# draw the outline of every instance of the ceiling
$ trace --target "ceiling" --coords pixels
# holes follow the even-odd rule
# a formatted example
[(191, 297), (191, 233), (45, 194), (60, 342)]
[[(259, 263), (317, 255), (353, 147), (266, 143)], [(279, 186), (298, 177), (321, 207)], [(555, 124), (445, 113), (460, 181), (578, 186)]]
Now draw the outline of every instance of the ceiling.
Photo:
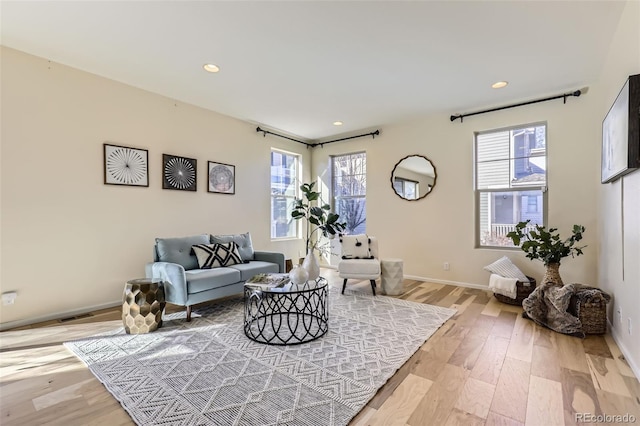
[[(172, 98), (314, 142), (344, 134), (439, 113), (455, 114), (572, 91), (592, 84), (598, 78), (625, 2), (607, 1), (297, 1), (235, 1), (1, 1), (1, 43), (6, 46)], [(215, 63), (222, 71), (213, 75), (201, 69), (204, 63)], [(500, 79), (511, 83), (499, 91), (489, 86)], [(342, 127), (331, 124), (340, 119)]]

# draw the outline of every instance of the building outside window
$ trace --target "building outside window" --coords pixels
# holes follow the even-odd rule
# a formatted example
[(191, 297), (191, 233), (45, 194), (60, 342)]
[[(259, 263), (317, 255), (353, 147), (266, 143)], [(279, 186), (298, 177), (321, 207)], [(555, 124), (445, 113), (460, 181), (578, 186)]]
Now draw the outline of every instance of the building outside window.
[(505, 235), (514, 229), (517, 222), (529, 220), (531, 229), (537, 224), (545, 225), (546, 217), (547, 158), (546, 153), (546, 124), (535, 124), (505, 129), (476, 133), (475, 138), (475, 183), (477, 224), (476, 245), (480, 247), (486, 246), (513, 247), (512, 241)]
[(298, 155), (272, 149), (271, 154), (271, 239), (288, 238), (297, 238), (299, 235), (299, 222), (292, 219), (291, 214), (298, 191), (299, 156)]
[(346, 222), (345, 234), (358, 234), (366, 232), (366, 153), (363, 152), (349, 154), (336, 156), (331, 157), (332, 167), (332, 181), (333, 209), (340, 217), (340, 222)]

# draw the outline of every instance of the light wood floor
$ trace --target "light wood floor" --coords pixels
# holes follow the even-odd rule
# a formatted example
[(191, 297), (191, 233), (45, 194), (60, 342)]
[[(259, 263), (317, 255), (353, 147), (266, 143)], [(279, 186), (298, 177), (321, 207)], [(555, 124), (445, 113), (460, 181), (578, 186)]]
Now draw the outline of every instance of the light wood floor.
[[(582, 339), (555, 333), (520, 317), (521, 308), (499, 303), (488, 291), (406, 280), (407, 291), (401, 298), (413, 301), (456, 308), (458, 313), (440, 328), (387, 383), (351, 423), (351, 425), (523, 425), (546, 426), (581, 424), (575, 420), (577, 412), (587, 415), (632, 415), (640, 425), (640, 385), (610, 335), (592, 336)], [(0, 333), (0, 389), (2, 425), (133, 425), (129, 416), (84, 365), (61, 344), (65, 341), (120, 327), (120, 308), (93, 311), (90, 316), (62, 322), (51, 321)], [(324, 270), (322, 274), (337, 284), (341, 281), (332, 270)], [(352, 285), (370, 292), (369, 281)], [(168, 312), (177, 311), (178, 307), (168, 306)]]

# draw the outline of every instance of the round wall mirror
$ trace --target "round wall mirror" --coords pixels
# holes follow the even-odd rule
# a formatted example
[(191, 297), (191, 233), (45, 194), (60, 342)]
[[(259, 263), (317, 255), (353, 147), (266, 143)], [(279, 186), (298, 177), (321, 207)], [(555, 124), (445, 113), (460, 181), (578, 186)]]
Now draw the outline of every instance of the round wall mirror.
[(391, 184), (394, 191), (398, 196), (406, 200), (413, 201), (421, 199), (427, 196), (432, 190), (435, 185), (437, 176), (435, 167), (429, 159), (421, 155), (409, 155), (398, 162), (393, 169), (391, 177)]

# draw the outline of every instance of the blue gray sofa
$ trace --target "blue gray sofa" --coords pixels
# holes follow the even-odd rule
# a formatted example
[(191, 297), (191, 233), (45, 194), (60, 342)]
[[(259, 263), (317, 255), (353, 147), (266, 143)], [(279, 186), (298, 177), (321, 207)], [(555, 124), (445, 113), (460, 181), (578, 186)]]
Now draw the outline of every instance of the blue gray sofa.
[[(156, 238), (153, 252), (154, 260), (146, 265), (145, 272), (147, 278), (158, 278), (164, 281), (165, 300), (170, 303), (187, 307), (187, 321), (191, 321), (191, 307), (195, 304), (236, 294), (242, 293), (244, 282), (258, 273), (283, 273), (285, 269), (285, 259), (282, 253), (259, 251), (253, 249), (250, 233), (229, 235), (212, 235), (206, 234), (177, 238)], [(244, 263), (236, 264), (208, 269), (199, 269), (198, 259), (192, 249), (193, 245), (204, 244), (227, 243), (232, 241), (238, 245), (238, 252)]]

